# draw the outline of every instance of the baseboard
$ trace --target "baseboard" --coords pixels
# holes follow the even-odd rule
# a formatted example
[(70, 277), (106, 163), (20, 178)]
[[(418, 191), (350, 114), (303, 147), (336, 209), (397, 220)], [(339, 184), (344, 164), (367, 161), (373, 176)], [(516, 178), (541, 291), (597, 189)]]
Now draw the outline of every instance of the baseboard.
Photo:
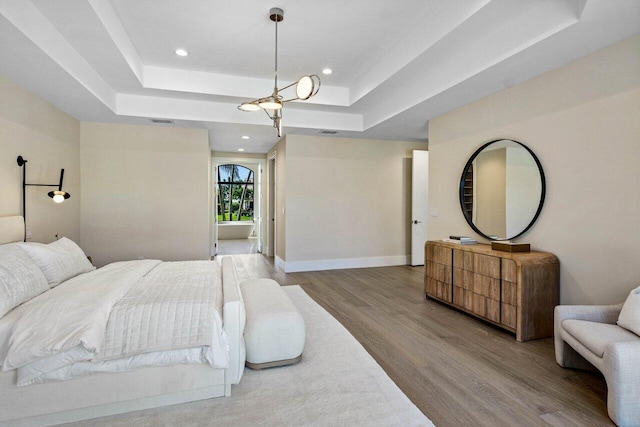
[(410, 256), (404, 255), (398, 256), (373, 257), (361, 258), (355, 258), (335, 259), (323, 260), (301, 261), (294, 261), (284, 262), (276, 256), (276, 266), (282, 268), (286, 273), (293, 272), (318, 271), (325, 270), (360, 268), (391, 266), (406, 265), (410, 264)]
[(274, 258), (276, 267), (277, 267), (281, 269), (286, 272), (287, 272), (286, 268), (286, 264), (281, 258), (276, 255)]

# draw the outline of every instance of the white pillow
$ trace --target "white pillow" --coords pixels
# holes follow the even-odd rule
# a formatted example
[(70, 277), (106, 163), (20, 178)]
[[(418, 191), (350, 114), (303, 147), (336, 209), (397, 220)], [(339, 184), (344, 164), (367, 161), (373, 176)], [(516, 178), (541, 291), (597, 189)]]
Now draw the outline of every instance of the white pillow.
[(95, 268), (89, 261), (81, 248), (70, 239), (64, 237), (59, 240), (53, 242), (49, 244), (33, 243), (18, 243), (29, 255), (34, 263), (41, 269), (49, 284), (49, 286), (54, 287), (66, 280), (81, 274), (94, 270)]
[(0, 246), (0, 318), (15, 307), (48, 290), (49, 286), (45, 277), (40, 269), (31, 261), (30, 257), (15, 244), (9, 244)]
[(618, 325), (640, 336), (640, 286), (631, 291), (625, 302), (619, 315), (618, 322), (617, 320)]

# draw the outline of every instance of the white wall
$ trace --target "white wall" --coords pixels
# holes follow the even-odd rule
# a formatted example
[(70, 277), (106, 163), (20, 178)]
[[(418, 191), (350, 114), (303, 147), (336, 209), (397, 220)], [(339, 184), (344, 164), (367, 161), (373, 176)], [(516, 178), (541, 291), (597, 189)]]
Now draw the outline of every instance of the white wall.
[(545, 205), (537, 222), (519, 241), (530, 242), (533, 249), (551, 252), (558, 256), (561, 266), (561, 302), (568, 304), (621, 303), (630, 290), (640, 284), (640, 248), (637, 237), (640, 233), (640, 119), (640, 36), (636, 36), (524, 83), (505, 90), (431, 120), (429, 124), (430, 158), (430, 206), (439, 209), (439, 216), (429, 220), (429, 238), (438, 239), (456, 233), (473, 234), (460, 212), (457, 189), (461, 171), (470, 155), (482, 144), (491, 140), (509, 138), (525, 143), (539, 158), (546, 174), (547, 190)]
[(55, 240), (55, 235), (66, 236), (78, 242), (80, 241), (80, 123), (74, 119), (33, 94), (20, 87), (4, 76), (0, 76), (0, 216), (22, 215), (22, 169), (17, 164), (16, 159), (21, 154), (27, 161), (27, 183), (55, 184), (59, 183), (60, 169), (65, 169), (63, 189), (71, 194), (71, 198), (60, 204), (55, 203), (46, 194), (55, 187), (27, 187), (26, 192), (27, 226), (32, 232), (31, 241), (48, 243)]
[(142, 258), (153, 258), (168, 260), (210, 259), (210, 206), (212, 189), (210, 173), (211, 155), (207, 130), (157, 126), (139, 126), (96, 123), (81, 123), (82, 229), (82, 246), (98, 266), (115, 261)]
[(420, 143), (288, 135), (286, 141), (286, 270), (291, 271), (407, 264), (410, 253), (411, 160), (412, 149), (426, 149), (426, 143)]

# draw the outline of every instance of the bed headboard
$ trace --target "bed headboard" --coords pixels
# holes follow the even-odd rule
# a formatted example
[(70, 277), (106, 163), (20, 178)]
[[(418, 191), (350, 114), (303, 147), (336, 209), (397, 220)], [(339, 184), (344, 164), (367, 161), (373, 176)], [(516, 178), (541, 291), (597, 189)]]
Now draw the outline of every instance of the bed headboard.
[(23, 241), (25, 233), (25, 228), (24, 220), (22, 216), (9, 216), (7, 217), (0, 217), (0, 244), (3, 244)]

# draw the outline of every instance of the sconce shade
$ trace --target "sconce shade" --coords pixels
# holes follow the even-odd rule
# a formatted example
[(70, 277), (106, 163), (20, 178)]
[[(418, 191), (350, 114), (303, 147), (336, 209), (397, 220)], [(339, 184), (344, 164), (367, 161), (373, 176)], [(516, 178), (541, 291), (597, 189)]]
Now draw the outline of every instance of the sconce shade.
[(59, 191), (55, 190), (57, 191), (52, 191), (48, 193), (48, 196), (52, 198), (55, 203), (61, 203), (65, 200), (69, 198), (70, 198), (70, 194), (64, 191)]
[(311, 97), (314, 93), (314, 88), (315, 84), (313, 80), (310, 76), (305, 75), (299, 79), (296, 85), (296, 93), (297, 97), (301, 100), (306, 100)]

